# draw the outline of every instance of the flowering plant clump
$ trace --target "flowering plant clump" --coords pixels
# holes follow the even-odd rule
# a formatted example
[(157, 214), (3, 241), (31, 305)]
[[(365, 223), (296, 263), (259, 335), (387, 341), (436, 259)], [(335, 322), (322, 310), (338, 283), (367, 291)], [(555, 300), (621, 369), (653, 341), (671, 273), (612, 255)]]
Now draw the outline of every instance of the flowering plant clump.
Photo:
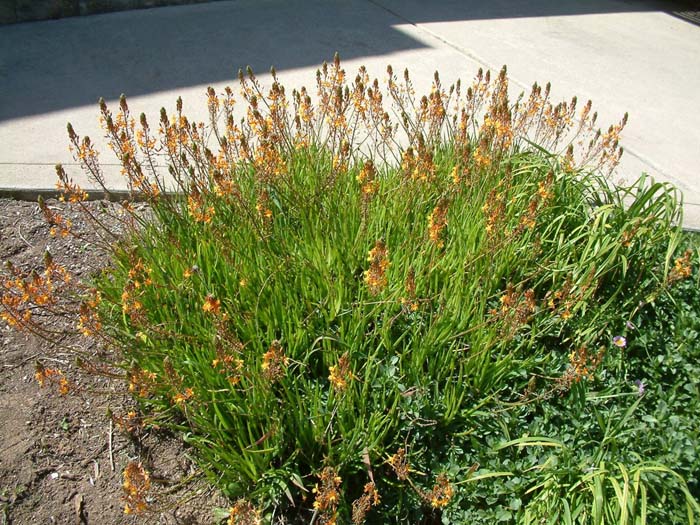
[[(503, 494), (485, 494), (505, 477), (521, 499), (511, 505), (512, 516), (538, 522), (555, 514), (542, 504), (549, 477), (565, 475), (545, 469), (585, 446), (582, 440), (560, 441), (550, 457), (515, 453), (532, 443), (545, 448), (561, 435), (532, 439), (537, 412), (567, 396), (583, 400), (603, 374), (623, 373), (625, 353), (603, 351), (645, 301), (691, 275), (691, 254), (673, 261), (680, 211), (674, 188), (642, 178), (631, 187), (615, 188), (604, 176), (620, 162), (619, 136), (627, 118), (601, 133), (590, 103), (551, 102), (549, 85), (511, 101), (505, 67), (497, 76), (480, 70), (471, 84), (444, 87), (436, 73), (429, 95), (417, 97), (408, 73), (399, 78), (390, 67), (383, 85), (361, 68), (351, 83), (337, 59), (318, 70), (314, 99), (307, 88), (287, 92), (273, 73), (267, 90), (250, 71), (239, 74), (242, 109), (232, 89), (206, 91), (210, 123), (190, 122), (179, 99), (172, 115), (162, 110), (157, 124), (132, 116), (124, 96), (115, 110), (100, 102), (101, 120), (109, 146), (116, 155), (132, 196), (149, 204), (144, 213), (125, 200), (117, 212), (121, 232), (111, 232), (85, 205), (86, 195), (59, 166), (57, 171), (65, 205), (85, 210), (86, 223), (99, 230), (112, 257), (109, 267), (86, 283), (77, 283), (51, 260), (41, 272), (26, 273), (11, 266), (2, 278), (3, 319), (15, 326), (41, 332), (41, 316), (72, 296), (76, 330), (101, 344), (109, 364), (80, 361), (86, 370), (120, 370), (146, 418), (131, 416), (124, 426), (144, 421), (183, 433), (207, 475), (234, 501), (228, 523), (257, 523), (281, 515), (319, 523), (458, 521), (474, 509), (501, 508)], [(109, 193), (94, 144), (68, 126), (72, 151), (93, 182)], [(149, 476), (136, 462), (125, 473), (127, 512), (145, 511)], [(582, 497), (582, 509), (594, 509), (598, 499), (584, 490), (586, 476), (565, 484)], [(58, 236), (77, 234), (53, 207), (44, 211)], [(71, 390), (61, 371), (38, 367), (37, 379)], [(478, 467), (485, 461), (502, 461), (502, 471)]]

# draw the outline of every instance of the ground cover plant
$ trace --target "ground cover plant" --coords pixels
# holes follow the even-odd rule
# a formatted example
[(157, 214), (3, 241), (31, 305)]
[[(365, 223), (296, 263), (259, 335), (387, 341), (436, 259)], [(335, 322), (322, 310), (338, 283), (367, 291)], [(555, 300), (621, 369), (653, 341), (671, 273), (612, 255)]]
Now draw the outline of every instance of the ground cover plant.
[[(430, 94), (417, 98), (407, 72), (400, 80), (389, 67), (384, 89), (362, 69), (351, 83), (337, 60), (318, 71), (315, 102), (305, 88), (288, 94), (275, 78), (266, 91), (251, 72), (240, 75), (241, 110), (232, 90), (208, 92), (209, 124), (190, 123), (179, 100), (173, 116), (162, 110), (156, 132), (143, 114), (136, 123), (123, 97), (115, 110), (99, 104), (107, 141), (121, 163), (133, 198), (148, 201), (147, 212), (138, 212), (127, 199), (120, 209), (118, 234), (106, 227), (102, 214), (85, 207), (85, 221), (99, 233), (112, 256), (108, 269), (79, 284), (48, 255), (42, 272), (9, 267), (3, 279), (3, 316), (8, 323), (44, 335), (42, 315), (74, 313), (76, 329), (102, 346), (99, 361), (79, 354), (80, 367), (89, 372), (124, 378), (141, 411), (112, 416), (128, 433), (154, 425), (181, 432), (205, 472), (235, 503), (226, 513), (229, 522), (395, 523), (686, 523), (697, 519), (697, 430), (691, 421), (697, 405), (696, 325), (690, 311), (677, 315), (672, 289), (692, 294), (693, 250), (679, 249), (681, 208), (676, 189), (643, 177), (628, 187), (616, 187), (607, 178), (623, 153), (617, 141), (627, 119), (599, 132), (590, 101), (579, 108), (576, 100), (553, 104), (547, 85), (511, 101), (505, 68), (494, 78), (480, 71), (471, 85), (444, 88), (436, 74)], [(150, 480), (145, 466), (134, 461), (124, 473), (125, 512), (147, 511)], [(84, 170), (107, 192), (94, 144), (68, 126), (71, 145)], [(670, 330), (637, 328), (662, 324), (665, 312), (691, 327), (683, 351), (671, 356), (661, 351)], [(88, 195), (58, 166), (59, 187), (67, 206), (82, 208)], [(80, 387), (61, 371), (38, 363), (37, 379), (66, 393)], [(73, 226), (52, 207), (40, 204), (56, 235), (73, 235)], [(681, 368), (688, 381), (670, 396), (664, 387)], [(666, 409), (647, 402), (652, 389), (668, 403)], [(666, 425), (675, 430), (666, 443), (658, 430)]]

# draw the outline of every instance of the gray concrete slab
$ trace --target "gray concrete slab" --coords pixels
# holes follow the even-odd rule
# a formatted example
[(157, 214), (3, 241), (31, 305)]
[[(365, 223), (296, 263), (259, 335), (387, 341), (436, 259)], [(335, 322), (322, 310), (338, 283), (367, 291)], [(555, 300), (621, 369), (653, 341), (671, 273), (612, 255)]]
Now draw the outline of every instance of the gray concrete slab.
[(555, 95), (566, 97), (576, 93), (580, 100), (593, 99), (603, 123), (617, 121), (625, 111), (631, 116), (623, 135), (624, 155), (619, 171), (627, 181), (645, 171), (658, 179), (674, 183), (685, 195), (686, 225), (700, 227), (700, 27), (639, 2), (592, 0), (588, 2), (512, 1), (501, 0), (480, 4), (455, 0), (444, 0), (434, 9), (428, 9), (416, 0), (379, 0), (382, 5), (418, 28), (434, 36), (464, 55), (493, 68), (507, 63), (510, 78), (524, 88), (536, 81), (551, 80)]
[(495, 0), (491, 2), (444, 0), (429, 3), (418, 0), (236, 0), (22, 24), (0, 27), (0, 187), (52, 188), (55, 163), (71, 164), (64, 124), (70, 120), (79, 133), (99, 137), (96, 101), (101, 96), (114, 103), (121, 92), (128, 95), (133, 113), (145, 112), (154, 122), (162, 105), (171, 110), (178, 95), (183, 97), (188, 114), (205, 120), (205, 87), (236, 85), (236, 70), (247, 65), (262, 73), (274, 64), (285, 85), (313, 85), (316, 67), (338, 50), (350, 75), (363, 63), (373, 74), (381, 75), (390, 62), (398, 72), (408, 67), (420, 90), (428, 87), (433, 71), (438, 69), (446, 83), (459, 78), (470, 79), (480, 66), (497, 70), (507, 63), (513, 91), (529, 88), (533, 81), (551, 81), (556, 96), (593, 100), (603, 123), (614, 122), (627, 110), (631, 117), (623, 141), (626, 151), (620, 175), (629, 180), (644, 172), (676, 184), (686, 194), (686, 225), (700, 228), (700, 27), (633, 0)]

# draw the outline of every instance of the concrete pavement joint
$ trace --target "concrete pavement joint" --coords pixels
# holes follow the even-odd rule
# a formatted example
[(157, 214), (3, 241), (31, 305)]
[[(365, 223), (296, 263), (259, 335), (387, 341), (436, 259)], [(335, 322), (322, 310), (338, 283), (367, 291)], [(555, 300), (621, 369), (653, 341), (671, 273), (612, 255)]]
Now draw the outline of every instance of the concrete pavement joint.
[(624, 151), (623, 155), (628, 154), (654, 170), (659, 174), (666, 178), (670, 182), (677, 188), (681, 191), (682, 182), (677, 178), (673, 176), (650, 160), (648, 158), (625, 146), (624, 146)]
[[(0, 162), (0, 165), (5, 166), (33, 166), (54, 167), (58, 164), (65, 166), (81, 166), (81, 163), (72, 162), (68, 163), (68, 162), (51, 163), (47, 162)], [(100, 162), (100, 166), (122, 166), (118, 163), (104, 163)]]
[[(46, 199), (53, 199), (58, 198), (60, 192), (56, 189), (50, 189), (46, 188), (40, 189), (34, 188), (30, 189), (24, 188), (0, 188), (0, 199), (10, 199), (19, 201), (36, 202), (40, 197)], [(134, 194), (126, 190), (110, 190), (106, 192), (102, 190), (96, 190), (88, 189), (86, 192), (88, 196), (87, 201), (98, 201), (105, 200), (113, 202), (119, 202), (124, 200), (137, 202), (141, 202), (146, 199), (134, 198)], [(700, 228), (691, 226), (682, 226), (682, 231), (700, 233)], [(685, 202), (684, 208), (691, 207), (695, 208), (698, 214), (700, 214), (700, 204)], [(172, 196), (176, 193), (166, 191), (165, 196)]]
[[(502, 68), (494, 65), (490, 64), (485, 60), (467, 49), (453, 43), (428, 29), (421, 24), (409, 19), (393, 10), (383, 5), (376, 0), (367, 0), (367, 2), (376, 6), (402, 21), (411, 25), (418, 30), (456, 51), (460, 54), (480, 64), (485, 68), (497, 73)], [(509, 76), (509, 80), (516, 84), (525, 90), (529, 88), (526, 85), (513, 77)]]
[[(487, 61), (463, 47), (453, 43), (428, 29), (422, 25), (383, 5), (377, 0), (367, 0), (367, 2), (374, 5), (410, 25), (468, 58), (495, 72), (501, 69), (487, 62)], [(683, 184), (677, 178), (672, 176), (649, 160), (649, 159), (625, 145), (625, 152), (666, 178), (673, 183), (677, 188)], [(526, 84), (509, 74), (509, 80), (520, 87), (526, 92), (529, 88)]]
[[(0, 198), (22, 201), (36, 202), (40, 196), (45, 199), (51, 199), (58, 198), (60, 191), (55, 188), (0, 188)], [(84, 191), (88, 194), (87, 201), (104, 200), (114, 201), (127, 199), (131, 200), (129, 191), (125, 190), (110, 190), (108, 193), (103, 190), (95, 190), (89, 189)]]

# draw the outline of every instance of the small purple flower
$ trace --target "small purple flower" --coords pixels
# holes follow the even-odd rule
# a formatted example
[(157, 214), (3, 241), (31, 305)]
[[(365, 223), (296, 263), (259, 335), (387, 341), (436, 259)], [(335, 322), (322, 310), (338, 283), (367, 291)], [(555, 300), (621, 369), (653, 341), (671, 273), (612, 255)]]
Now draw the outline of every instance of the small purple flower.
[(639, 380), (635, 380), (635, 384), (637, 385), (638, 391), (638, 395), (641, 397), (645, 392), (645, 385), (643, 381), (638, 379)]
[(626, 327), (630, 330), (636, 330), (636, 326), (630, 321), (626, 321)]
[(626, 347), (627, 345), (627, 341), (625, 337), (620, 335), (614, 336), (612, 341), (615, 346), (622, 349)]

